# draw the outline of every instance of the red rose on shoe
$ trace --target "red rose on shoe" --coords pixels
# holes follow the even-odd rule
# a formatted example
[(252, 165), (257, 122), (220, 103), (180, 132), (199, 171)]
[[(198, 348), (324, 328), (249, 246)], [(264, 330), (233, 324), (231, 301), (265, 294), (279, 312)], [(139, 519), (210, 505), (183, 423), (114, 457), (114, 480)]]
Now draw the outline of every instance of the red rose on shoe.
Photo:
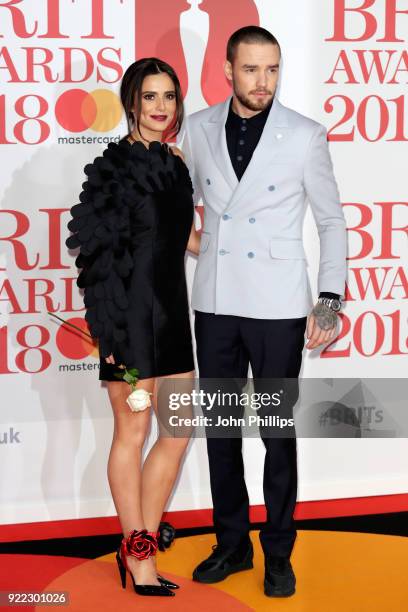
[(139, 560), (144, 560), (156, 553), (158, 546), (157, 537), (152, 533), (145, 530), (133, 530), (126, 539), (126, 554), (134, 556)]

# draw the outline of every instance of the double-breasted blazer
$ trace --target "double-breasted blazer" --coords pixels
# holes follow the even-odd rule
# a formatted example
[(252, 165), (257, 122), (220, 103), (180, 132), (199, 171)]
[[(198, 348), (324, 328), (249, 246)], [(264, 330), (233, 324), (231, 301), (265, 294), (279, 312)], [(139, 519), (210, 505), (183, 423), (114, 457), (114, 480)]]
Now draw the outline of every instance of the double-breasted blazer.
[(179, 143), (184, 153), (193, 184), (195, 201), (204, 200), (204, 218), (200, 251), (193, 284), (192, 308), (204, 312), (263, 319), (296, 318), (308, 315), (313, 304), (302, 235), (305, 212), (309, 202), (316, 223), (320, 242), (320, 259), (318, 277), (318, 291), (332, 292), (344, 296), (346, 276), (346, 225), (328, 147), (326, 129), (318, 123), (284, 106), (275, 97), (261, 137), (248, 166), (240, 181), (236, 177), (227, 148), (225, 127), (231, 99), (188, 116), (185, 120)]

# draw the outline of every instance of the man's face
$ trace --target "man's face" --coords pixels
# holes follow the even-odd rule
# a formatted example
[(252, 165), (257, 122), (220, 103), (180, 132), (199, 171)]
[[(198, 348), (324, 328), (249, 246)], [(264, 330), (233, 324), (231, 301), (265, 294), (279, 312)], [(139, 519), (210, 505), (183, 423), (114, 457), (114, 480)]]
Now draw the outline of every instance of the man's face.
[(240, 43), (236, 49), (235, 56), (232, 65), (228, 60), (225, 64), (225, 74), (232, 83), (233, 90), (236, 97), (243, 106), (252, 111), (263, 111), (271, 102), (276, 90), (279, 72), (280, 52), (278, 46), (269, 43), (261, 44), (255, 43), (251, 44)]

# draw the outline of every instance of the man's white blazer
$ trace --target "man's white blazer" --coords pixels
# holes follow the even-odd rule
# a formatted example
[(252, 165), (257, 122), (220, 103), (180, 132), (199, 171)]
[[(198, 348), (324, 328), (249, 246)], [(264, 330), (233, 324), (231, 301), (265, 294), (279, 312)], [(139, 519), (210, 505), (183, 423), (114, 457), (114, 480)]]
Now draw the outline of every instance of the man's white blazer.
[(320, 243), (320, 258), (317, 291), (333, 292), (344, 296), (346, 276), (346, 226), (327, 143), (326, 129), (316, 122), (284, 106), (275, 98), (261, 137), (243, 177), (238, 181), (231, 163), (227, 147), (225, 128), (231, 97), (225, 102), (190, 115), (185, 121), (180, 141), (193, 184), (195, 202), (202, 198), (204, 205), (204, 222), (199, 256), (192, 291), (192, 308), (204, 312), (263, 319), (296, 318), (308, 315), (313, 304), (302, 237), (304, 215), (309, 201), (317, 227)]

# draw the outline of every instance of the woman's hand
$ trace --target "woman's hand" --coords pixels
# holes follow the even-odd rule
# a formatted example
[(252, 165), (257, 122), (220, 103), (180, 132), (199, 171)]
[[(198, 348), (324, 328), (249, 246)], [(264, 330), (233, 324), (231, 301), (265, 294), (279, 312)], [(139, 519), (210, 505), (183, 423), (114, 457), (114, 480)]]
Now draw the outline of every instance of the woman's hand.
[(105, 358), (106, 363), (115, 365), (115, 361), (112, 353), (110, 356), (109, 354), (109, 356)]
[(199, 254), (201, 239), (201, 233), (198, 233), (195, 227), (195, 225), (194, 220), (193, 222), (188, 242), (187, 246), (187, 250), (198, 256)]

